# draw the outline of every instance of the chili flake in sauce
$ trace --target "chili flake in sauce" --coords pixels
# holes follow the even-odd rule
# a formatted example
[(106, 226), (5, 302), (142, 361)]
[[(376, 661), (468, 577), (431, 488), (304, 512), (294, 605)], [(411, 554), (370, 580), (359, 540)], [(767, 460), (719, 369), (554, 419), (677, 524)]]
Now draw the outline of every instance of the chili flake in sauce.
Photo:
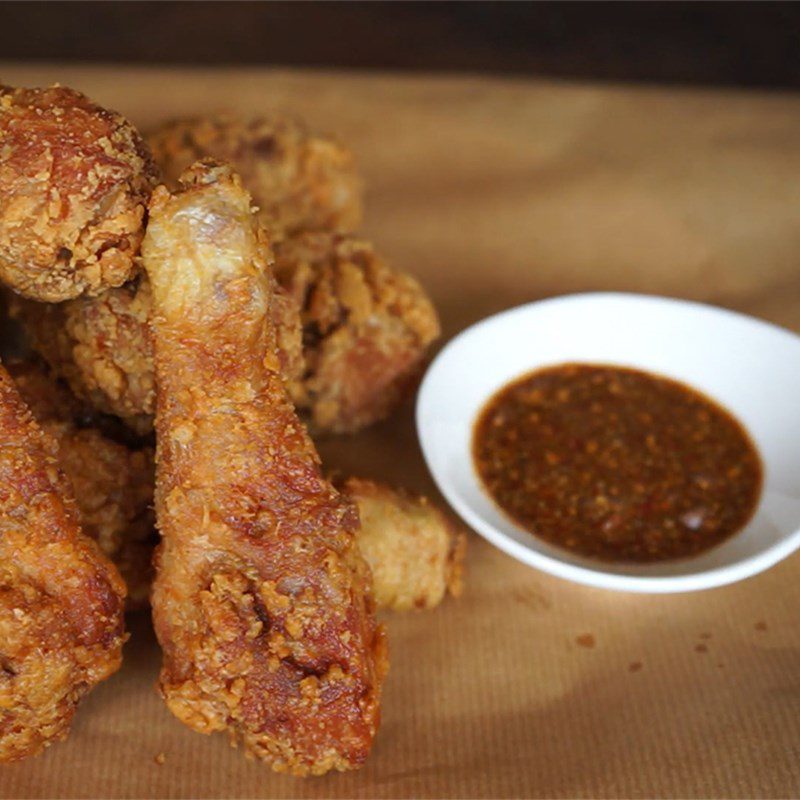
[(754, 511), (761, 490), (762, 470), (759, 455), (742, 425), (726, 410), (694, 390), (675, 381), (633, 369), (584, 364), (569, 364), (538, 370), (507, 385), (490, 400), (480, 414), (474, 430), (473, 453), (477, 471), (493, 499), (515, 522), (548, 542), (582, 555), (615, 562), (648, 562), (689, 557), (713, 547), (744, 526)]

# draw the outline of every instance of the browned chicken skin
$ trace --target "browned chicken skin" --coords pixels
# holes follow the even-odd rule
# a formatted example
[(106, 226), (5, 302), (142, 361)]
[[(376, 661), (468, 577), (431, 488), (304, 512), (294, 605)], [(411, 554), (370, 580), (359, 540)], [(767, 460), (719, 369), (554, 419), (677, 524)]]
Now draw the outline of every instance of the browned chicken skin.
[(96, 294), (125, 282), (135, 273), (135, 259), (143, 233), (146, 204), (155, 180), (155, 168), (145, 143), (131, 124), (120, 115), (99, 107), (77, 91), (57, 86), (45, 89), (16, 89), (0, 86), (0, 278), (17, 292), (39, 301), (58, 302), (84, 293)]
[(232, 115), (218, 115), (170, 122), (148, 137), (155, 158), (168, 184), (175, 186), (183, 170), (199, 159), (209, 157), (230, 163), (239, 174), (258, 208), (259, 219), (274, 238), (305, 230), (326, 229), (353, 230), (361, 223), (363, 186), (350, 151), (334, 140), (310, 134), (300, 122), (282, 117), (245, 119)]
[(36, 753), (67, 734), (79, 700), (97, 683), (118, 670), (125, 635), (123, 615), (124, 585), (117, 571), (80, 528), (77, 513), (65, 479), (57, 467), (55, 442), (39, 428), (4, 368), (0, 367), (0, 576), (0, 761), (16, 760)]
[(40, 427), (56, 442), (58, 464), (70, 484), (84, 533), (96, 541), (103, 553), (115, 563), (127, 586), (127, 609), (141, 608), (147, 605), (152, 577), (151, 557), (156, 538), (153, 509), (154, 461), (152, 448), (115, 440), (105, 428), (113, 427), (113, 420), (102, 420), (90, 413), (66, 388), (52, 379), (39, 361), (27, 360), (6, 365), (18, 389)]
[(250, 211), (250, 198), (227, 168), (203, 162), (183, 176), (183, 189), (173, 195), (161, 187), (154, 193), (142, 256), (152, 285), (157, 397), (157, 449), (156, 514), (162, 537), (152, 598), (155, 629), (165, 654), (160, 684), (168, 706), (179, 719), (200, 732), (226, 730), (252, 754), (271, 763), (274, 769), (302, 775), (357, 768), (365, 760), (378, 726), (380, 689), (387, 664), (383, 631), (375, 623), (370, 571), (355, 547), (358, 513), (321, 475), (318, 456), (285, 391), (270, 308), (273, 291), (266, 244)]

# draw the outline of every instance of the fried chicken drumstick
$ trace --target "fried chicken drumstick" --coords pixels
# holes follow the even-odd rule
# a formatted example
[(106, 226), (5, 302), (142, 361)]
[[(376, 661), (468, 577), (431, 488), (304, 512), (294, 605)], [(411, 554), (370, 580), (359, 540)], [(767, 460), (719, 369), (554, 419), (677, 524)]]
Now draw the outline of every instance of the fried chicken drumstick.
[(0, 365), (0, 584), (0, 761), (11, 761), (35, 754), (53, 742), (65, 737), (81, 696), (120, 667), (124, 631), (123, 608), (125, 589), (118, 572), (81, 531), (78, 516), (64, 477), (57, 468), (54, 441), (38, 427), (5, 369)]
[(378, 725), (380, 689), (387, 664), (383, 630), (375, 622), (370, 571), (356, 548), (357, 513), (321, 476), (318, 456), (288, 397), (281, 375), (270, 305), (274, 294), (266, 244), (251, 213), (249, 196), (227, 167), (202, 162), (182, 176), (183, 188), (173, 195), (161, 186), (153, 195), (143, 257), (152, 287), (157, 403), (156, 515), (163, 540), (157, 552), (156, 577), (152, 597), (154, 625), (165, 655), (159, 685), (170, 710), (183, 722), (202, 733), (226, 730), (252, 754), (271, 763), (274, 769), (302, 775), (357, 768), (366, 758)]
[(93, 295), (124, 283), (135, 273), (135, 258), (143, 235), (146, 204), (155, 182), (156, 169), (144, 140), (127, 119), (95, 104), (77, 91), (57, 86), (45, 89), (16, 89), (0, 85), (0, 278), (17, 292), (39, 301), (58, 302), (86, 293)]

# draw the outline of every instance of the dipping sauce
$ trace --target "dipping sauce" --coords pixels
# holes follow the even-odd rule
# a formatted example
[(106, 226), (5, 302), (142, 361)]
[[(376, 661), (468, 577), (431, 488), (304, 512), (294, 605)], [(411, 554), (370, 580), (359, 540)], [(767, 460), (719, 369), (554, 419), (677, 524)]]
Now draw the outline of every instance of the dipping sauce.
[(632, 369), (586, 364), (568, 364), (535, 371), (500, 390), (484, 407), (474, 428), (473, 455), (477, 471), (493, 499), (517, 524), (550, 543), (585, 556), (613, 562), (650, 562), (694, 556), (725, 540), (748, 522), (757, 504), (763, 480), (760, 458), (743, 426), (731, 414), (705, 396), (676, 381)]

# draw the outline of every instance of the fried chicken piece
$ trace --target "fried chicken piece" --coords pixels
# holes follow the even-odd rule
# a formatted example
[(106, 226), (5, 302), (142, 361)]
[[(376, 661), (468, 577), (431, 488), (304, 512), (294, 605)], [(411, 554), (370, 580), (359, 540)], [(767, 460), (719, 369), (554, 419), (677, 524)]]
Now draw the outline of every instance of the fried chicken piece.
[(332, 139), (311, 135), (300, 122), (286, 118), (259, 118), (248, 120), (230, 115), (172, 121), (148, 137), (155, 158), (163, 171), (166, 181), (174, 186), (183, 170), (200, 158), (211, 157), (230, 163), (241, 176), (259, 210), (258, 217), (274, 238), (299, 231), (330, 228), (353, 231), (361, 222), (363, 186), (350, 151)]
[(349, 477), (338, 488), (358, 505), (361, 523), (361, 532), (358, 538), (358, 545), (373, 574), (377, 606), (396, 610), (429, 609), (437, 606), (448, 592), (456, 597), (461, 594), (463, 563), (466, 547), (466, 535), (447, 516), (425, 498), (369, 480)]
[(127, 585), (127, 609), (144, 608), (148, 603), (152, 572), (151, 557), (156, 538), (153, 509), (154, 461), (152, 447), (136, 446), (114, 440), (105, 429), (111, 421), (97, 419), (64, 387), (50, 377), (40, 362), (29, 360), (8, 364), (8, 369), (23, 399), (27, 403), (40, 427), (56, 442), (58, 464), (68, 480), (74, 496), (84, 533), (96, 541), (103, 553), (113, 561)]
[(170, 709), (182, 722), (203, 733), (226, 730), (253, 755), (270, 762), (275, 770), (302, 775), (360, 767), (378, 727), (380, 690), (387, 663), (383, 629), (376, 625), (369, 569), (355, 546), (359, 515), (321, 475), (318, 456), (285, 391), (271, 310), (273, 287), (265, 241), (250, 210), (250, 198), (228, 167), (202, 161), (182, 176), (182, 189), (172, 195), (162, 186), (154, 192), (142, 255), (152, 286), (157, 398), (156, 514), (161, 535), (152, 597), (154, 626), (165, 655), (159, 686)]
[(278, 280), (295, 298), (302, 310), (306, 373), (302, 384), (294, 394), (296, 404), (307, 411), (313, 430), (340, 433), (354, 432), (387, 416), (414, 386), (422, 367), (427, 348), (440, 334), (439, 321), (434, 307), (416, 280), (406, 274), (391, 269), (369, 243), (337, 233), (321, 232), (304, 234), (278, 243), (275, 248), (275, 270)]
[[(72, 391), (100, 411), (120, 417), (138, 434), (151, 432), (155, 410), (155, 388), (153, 368), (153, 348), (149, 323), (152, 304), (150, 285), (145, 274), (124, 286), (111, 290), (96, 298), (85, 297), (59, 304), (40, 304), (14, 296), (8, 297), (10, 314), (22, 324), (34, 350), (42, 355), (57, 375), (67, 381)], [(304, 368), (300, 316), (294, 299), (280, 289), (271, 308), (278, 337), (282, 367), (289, 382), (299, 380)]]
[(5, 369), (0, 366), (0, 585), (0, 761), (11, 761), (35, 754), (53, 742), (65, 737), (79, 700), (97, 683), (109, 676), (120, 667), (124, 630), (123, 608), (125, 589), (119, 574), (91, 540), (82, 533), (66, 480), (57, 468), (55, 442), (38, 427)]
[[(276, 247), (276, 272), (284, 291), (277, 292), (273, 316), (278, 328), (284, 370), (293, 400), (316, 432), (352, 433), (388, 415), (414, 385), (430, 344), (439, 334), (439, 322), (433, 305), (414, 278), (390, 268), (368, 243), (339, 233), (306, 234), (283, 241)], [(139, 282), (110, 291), (98, 298), (83, 298), (51, 307), (11, 297), (11, 313), (25, 326), (34, 347), (75, 392), (101, 410), (123, 417), (137, 432), (149, 430), (154, 406), (152, 347), (148, 322), (151, 303), (150, 287), (144, 276)], [(302, 346), (297, 305), (302, 307)]]
[(57, 302), (86, 293), (94, 295), (125, 282), (135, 273), (135, 258), (143, 235), (147, 200), (155, 182), (156, 169), (145, 143), (134, 127), (122, 116), (99, 106), (80, 93), (65, 87), (28, 89), (0, 86), (0, 279), (22, 295), (42, 301)]

